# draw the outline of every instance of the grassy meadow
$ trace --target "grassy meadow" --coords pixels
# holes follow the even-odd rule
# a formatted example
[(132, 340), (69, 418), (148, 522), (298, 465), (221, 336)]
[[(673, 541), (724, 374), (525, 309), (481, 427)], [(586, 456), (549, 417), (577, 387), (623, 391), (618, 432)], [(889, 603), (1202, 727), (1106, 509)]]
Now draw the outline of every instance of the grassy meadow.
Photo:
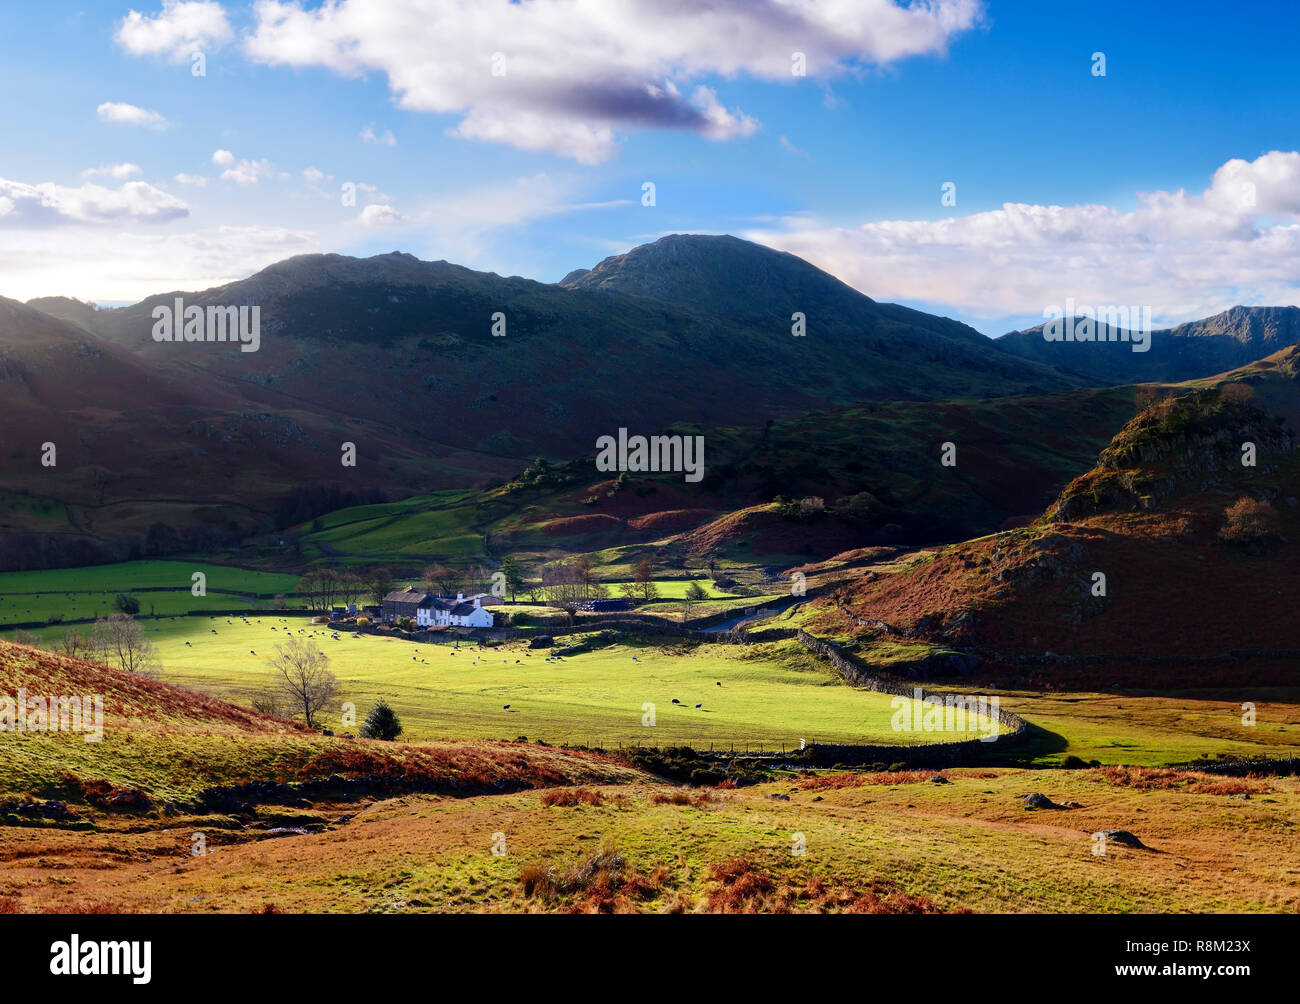
[[(60, 619), (67, 620), (102, 617), (115, 612), (114, 599), (120, 593), (131, 593), (140, 601), (142, 614), (179, 614), (194, 610), (234, 609), (243, 606), (268, 606), (270, 601), (241, 596), (232, 593), (254, 593), (270, 596), (295, 589), (298, 576), (198, 562), (154, 560), (138, 561), (88, 567), (0, 573), (0, 625)], [(195, 571), (206, 575), (206, 596), (194, 596), (191, 590)]]
[[(305, 618), (265, 616), (248, 618), (176, 618), (146, 626), (164, 664), (162, 680), (243, 704), (267, 680), (275, 650), (290, 634), (315, 641), (329, 658), (329, 669), (339, 678), (339, 701), (354, 702), (360, 717), (383, 696), (402, 718), (408, 740), (527, 738), (557, 744), (763, 744), (798, 748), (800, 738), (830, 742), (885, 742), (932, 741), (934, 736), (893, 732), (891, 697), (848, 687), (827, 667), (796, 645), (749, 647), (705, 645), (692, 649), (670, 650), (647, 644), (618, 644), (558, 660), (518, 642), (479, 652), (472, 643), (417, 644), (376, 635), (334, 634), (326, 625), (311, 626)], [(655, 704), (655, 726), (642, 725), (645, 703)], [(325, 727), (345, 728), (334, 715)]]

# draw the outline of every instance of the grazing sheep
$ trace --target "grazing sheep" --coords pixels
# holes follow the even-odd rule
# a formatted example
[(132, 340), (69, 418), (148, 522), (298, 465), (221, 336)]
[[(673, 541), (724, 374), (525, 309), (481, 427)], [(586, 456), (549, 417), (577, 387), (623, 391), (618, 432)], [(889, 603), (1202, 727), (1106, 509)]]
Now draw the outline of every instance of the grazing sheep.
[(678, 699), (672, 699), (671, 703), (675, 705), (677, 705), (681, 703)]
[(698, 703), (693, 706), (697, 709), (701, 709), (702, 707), (702, 703)]
[(255, 650), (250, 650), (250, 654), (256, 655)]
[(511, 705), (507, 704), (503, 706), (503, 710), (509, 711), (508, 710), (510, 709)]

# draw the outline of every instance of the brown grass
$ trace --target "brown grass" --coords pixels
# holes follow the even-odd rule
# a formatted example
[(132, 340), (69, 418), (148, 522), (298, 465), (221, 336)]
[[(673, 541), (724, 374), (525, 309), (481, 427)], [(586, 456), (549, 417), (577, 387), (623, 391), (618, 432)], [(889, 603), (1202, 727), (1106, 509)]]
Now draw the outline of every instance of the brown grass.
[(1253, 777), (1241, 778), (1225, 778), (1202, 773), (1161, 768), (1133, 767), (1111, 765), (1098, 768), (1100, 775), (1112, 785), (1144, 790), (1179, 790), (1199, 794), (1227, 795), (1240, 794), (1264, 794), (1274, 790), (1267, 782)]
[(652, 795), (650, 799), (651, 804), (665, 804), (700, 807), (719, 801), (709, 789), (702, 789), (695, 792), (677, 790), (670, 792), (658, 792)]
[(931, 770), (916, 770), (912, 771), (895, 771), (875, 773), (838, 772), (821, 775), (811, 775), (799, 778), (797, 782), (800, 788), (807, 790), (830, 790), (871, 785), (889, 786), (927, 782), (938, 772)]
[(732, 858), (710, 865), (709, 874), (715, 885), (708, 894), (707, 907), (710, 912), (727, 913), (755, 913), (836, 912), (862, 914), (935, 914), (945, 912), (928, 898), (907, 893), (887, 879), (876, 879), (860, 884), (829, 884), (819, 876), (808, 878), (800, 884), (787, 878), (778, 878), (756, 866), (748, 858)]
[(670, 876), (668, 869), (660, 867), (647, 874), (629, 868), (624, 857), (608, 842), (601, 850), (584, 858), (563, 873), (545, 862), (530, 862), (521, 866), (519, 878), (525, 896), (549, 905), (562, 899), (561, 913), (637, 913), (640, 905), (659, 896)]
[(542, 805), (549, 807), (554, 806), (571, 807), (585, 804), (599, 806), (604, 804), (604, 796), (597, 790), (580, 787), (575, 788), (559, 788), (546, 791), (541, 797)]

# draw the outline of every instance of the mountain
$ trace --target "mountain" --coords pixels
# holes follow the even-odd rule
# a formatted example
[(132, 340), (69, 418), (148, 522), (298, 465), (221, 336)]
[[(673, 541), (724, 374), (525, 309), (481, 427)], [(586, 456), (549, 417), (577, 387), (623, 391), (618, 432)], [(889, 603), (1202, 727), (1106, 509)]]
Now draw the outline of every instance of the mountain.
[(93, 333), (95, 329), (94, 314), (98, 308), (93, 304), (68, 297), (55, 296), (37, 298), (27, 301), (26, 305), (48, 315), (64, 321), (89, 333)]
[[(966, 326), (905, 309), (880, 305), (799, 259), (733, 238), (675, 236), (625, 255), (619, 290), (606, 261), (579, 280), (550, 284), (477, 272), (443, 261), (427, 262), (396, 252), (365, 259), (323, 254), (291, 258), (244, 280), (201, 292), (160, 294), (133, 306), (93, 312), (94, 332), (130, 351), (172, 366), (198, 367), (246, 386), (307, 402), (321, 411), (381, 421), (404, 432), (495, 455), (564, 457), (590, 448), (598, 434), (625, 425), (650, 433), (678, 421), (753, 424), (827, 404), (869, 399), (929, 399), (1062, 390), (1077, 384), (1047, 368), (1009, 355)], [(157, 343), (150, 338), (153, 309), (179, 296), (189, 305), (259, 305), (262, 325), (261, 351), (244, 354), (225, 346)], [(808, 316), (808, 336), (792, 337), (790, 315), (799, 310)], [(505, 318), (505, 337), (493, 337), (493, 316)]]
[[(1300, 581), (1300, 449), (1289, 417), (1299, 396), (1300, 346), (1293, 346), (1238, 372), (1151, 395), (1151, 403), (1117, 433), (1090, 470), (1069, 483), (1034, 525), (950, 546), (903, 572), (850, 583), (822, 605), (821, 625), (868, 636), (907, 637), (968, 649), (984, 659), (980, 672), (1005, 682), (1098, 689), (1116, 684), (1135, 686), (1293, 683), (1299, 640), (1291, 609)], [(1253, 444), (1255, 464), (1242, 464), (1243, 444)]]
[[(627, 427), (633, 434), (686, 426), (710, 434), (709, 476), (678, 509), (733, 508), (767, 502), (776, 494), (839, 497), (869, 491), (872, 523), (947, 538), (1035, 510), (1128, 414), (1130, 395), (1089, 396), (1083, 377), (1063, 374), (953, 320), (874, 301), (797, 257), (728, 236), (672, 235), (546, 284), (394, 252), (361, 259), (334, 254), (295, 256), (238, 281), (203, 291), (161, 293), (129, 307), (102, 309), (63, 297), (4, 303), (0, 313), (0, 365), (11, 388), (0, 409), (16, 444), (0, 460), (0, 567), (24, 568), (228, 546), (346, 505), (505, 482), (538, 455), (558, 460), (589, 456), (597, 437)], [(154, 341), (155, 307), (258, 306), (260, 350), (244, 353), (236, 343)], [(937, 442), (957, 438), (968, 460), (993, 453), (1006, 438), (1020, 447), (974, 490), (933, 479), (931, 457)], [(34, 478), (37, 446), (57, 441), (60, 464)], [(943, 400), (1008, 402), (974, 416)], [(344, 443), (356, 446), (356, 467), (339, 464)], [(806, 335), (791, 334), (794, 314), (804, 315)], [(1043, 423), (1073, 432), (1047, 436)]]
[(1131, 333), (1117, 327), (1113, 333), (1104, 323), (1099, 327), (1109, 340), (1092, 342), (1049, 342), (1043, 337), (1044, 325), (999, 336), (994, 343), (1015, 356), (1052, 366), (1093, 386), (1155, 382), (1176, 382), (1211, 376), (1250, 363), (1300, 341), (1300, 307), (1251, 307), (1237, 306), (1216, 316), (1150, 332), (1150, 350), (1134, 352)]

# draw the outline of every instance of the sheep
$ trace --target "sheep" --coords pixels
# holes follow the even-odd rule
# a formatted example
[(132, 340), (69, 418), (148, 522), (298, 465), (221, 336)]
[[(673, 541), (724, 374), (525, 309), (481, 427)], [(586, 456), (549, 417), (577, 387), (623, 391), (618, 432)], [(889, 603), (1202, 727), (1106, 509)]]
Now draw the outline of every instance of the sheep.
[(701, 709), (702, 707), (702, 703), (698, 703), (693, 706), (697, 709)]

